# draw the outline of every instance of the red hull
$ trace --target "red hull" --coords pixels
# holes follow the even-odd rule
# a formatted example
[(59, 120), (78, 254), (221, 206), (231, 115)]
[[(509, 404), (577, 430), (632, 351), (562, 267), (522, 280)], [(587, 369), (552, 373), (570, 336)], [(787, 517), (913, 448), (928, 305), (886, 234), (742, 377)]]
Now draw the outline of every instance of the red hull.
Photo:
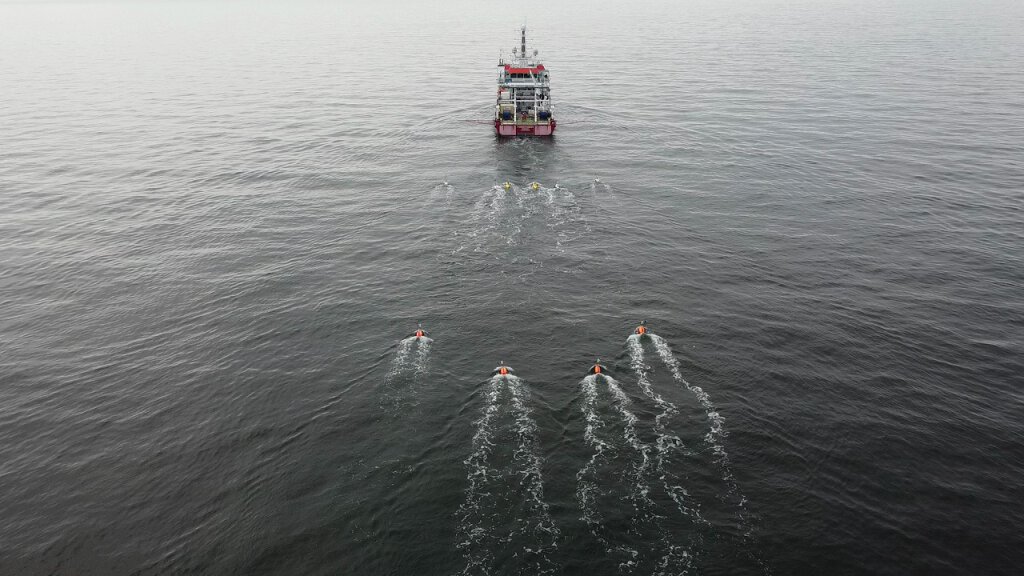
[(557, 125), (556, 120), (551, 120), (549, 124), (528, 125), (506, 124), (502, 124), (500, 120), (495, 120), (494, 124), (496, 132), (499, 136), (507, 137), (520, 136), (534, 136), (543, 137), (552, 135)]

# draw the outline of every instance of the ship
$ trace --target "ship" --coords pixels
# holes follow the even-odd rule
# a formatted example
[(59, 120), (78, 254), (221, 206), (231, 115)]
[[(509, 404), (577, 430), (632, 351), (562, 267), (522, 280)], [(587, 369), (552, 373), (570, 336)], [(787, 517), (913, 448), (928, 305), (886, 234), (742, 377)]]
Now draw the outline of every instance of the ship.
[(499, 57), (498, 89), (495, 110), (494, 126), (498, 136), (507, 137), (523, 135), (530, 136), (552, 136), (557, 124), (553, 116), (553, 108), (550, 97), (550, 79), (548, 70), (537, 58), (538, 51), (533, 50), (532, 55), (526, 51), (526, 26), (521, 27), (520, 47), (512, 49), (512, 57), (506, 60), (504, 56)]

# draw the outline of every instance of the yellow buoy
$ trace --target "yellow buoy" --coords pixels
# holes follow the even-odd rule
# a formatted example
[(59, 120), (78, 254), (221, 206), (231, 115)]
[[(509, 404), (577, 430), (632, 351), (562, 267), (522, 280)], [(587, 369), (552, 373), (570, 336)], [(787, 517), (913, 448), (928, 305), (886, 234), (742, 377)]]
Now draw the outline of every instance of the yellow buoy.
[(505, 190), (509, 190), (512, 186), (510, 182), (507, 181), (503, 183), (503, 187)]
[(531, 187), (534, 191), (539, 190), (540, 186), (541, 185), (537, 182), (533, 182), (531, 185)]

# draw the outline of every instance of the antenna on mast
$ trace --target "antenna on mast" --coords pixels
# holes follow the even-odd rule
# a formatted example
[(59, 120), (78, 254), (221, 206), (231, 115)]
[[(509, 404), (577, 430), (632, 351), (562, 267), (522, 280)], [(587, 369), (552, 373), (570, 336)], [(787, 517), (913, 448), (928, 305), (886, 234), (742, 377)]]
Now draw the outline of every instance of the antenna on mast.
[(526, 50), (526, 26), (524, 25), (521, 29), (521, 55), (525, 58), (527, 53)]

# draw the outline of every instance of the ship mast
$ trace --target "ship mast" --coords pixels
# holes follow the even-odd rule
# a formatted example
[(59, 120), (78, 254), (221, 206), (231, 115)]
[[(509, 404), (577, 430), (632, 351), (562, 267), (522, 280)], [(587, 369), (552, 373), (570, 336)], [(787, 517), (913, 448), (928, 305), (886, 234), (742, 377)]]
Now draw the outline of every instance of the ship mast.
[(525, 59), (526, 57), (526, 26), (524, 25), (521, 29), (521, 39), (520, 56)]

